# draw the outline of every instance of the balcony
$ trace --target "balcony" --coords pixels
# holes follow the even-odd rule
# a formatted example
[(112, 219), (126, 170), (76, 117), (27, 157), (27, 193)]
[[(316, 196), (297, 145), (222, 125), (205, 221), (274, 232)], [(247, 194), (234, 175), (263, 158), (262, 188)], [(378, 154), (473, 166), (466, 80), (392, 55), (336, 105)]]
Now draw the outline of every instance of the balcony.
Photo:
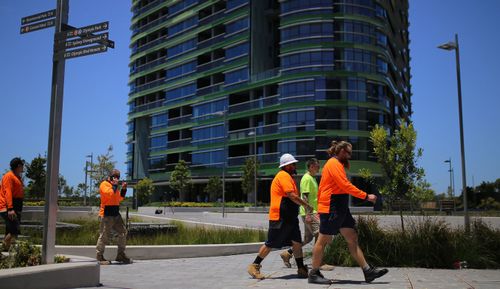
[(162, 64), (166, 62), (167, 61), (166, 57), (162, 57), (158, 59), (139, 66), (134, 69), (132, 67), (130, 70), (130, 74), (138, 73), (144, 71), (148, 70), (154, 67)]
[(132, 37), (149, 29), (165, 21), (169, 18), (169, 17), (168, 13), (167, 15), (164, 15), (159, 18), (154, 20), (149, 23), (138, 28), (133, 29), (132, 36)]
[(274, 95), (265, 98), (261, 98), (241, 103), (230, 105), (228, 109), (229, 113), (233, 113), (245, 111), (255, 109), (260, 109), (277, 104), (278, 104), (278, 95)]
[(162, 78), (153, 81), (130, 89), (130, 94), (138, 93), (139, 92), (155, 87), (160, 85), (164, 83), (166, 79)]
[(167, 148), (170, 149), (187, 146), (190, 146), (191, 144), (192, 138), (185, 138), (187, 139), (183, 139), (172, 141), (168, 141), (167, 144)]
[(164, 0), (156, 0), (141, 8), (135, 8), (132, 10), (133, 14), (133, 18), (137, 17), (139, 15), (144, 13), (165, 2)]
[(221, 10), (214, 13), (201, 19), (199, 19), (199, 26), (205, 25), (211, 23), (224, 17), (225, 16), (224, 11), (225, 10)]
[[(257, 155), (257, 159), (258, 163), (262, 164), (277, 163), (279, 160), (279, 153), (277, 152), (271, 152), (273, 153), (269, 153), (259, 154)], [(253, 154), (250, 155), (234, 157), (229, 157), (228, 160), (228, 166), (243, 166), (247, 158), (254, 158)]]
[(151, 41), (146, 44), (142, 45), (138, 47), (133, 47), (132, 50), (132, 56), (138, 53), (149, 49), (163, 42), (167, 39), (167, 36), (164, 36), (152, 41)]
[(214, 85), (204, 87), (197, 90), (197, 96), (200, 96), (216, 92), (220, 91), (223, 83), (218, 83), (216, 84), (212, 84)]
[(168, 120), (168, 126), (172, 126), (181, 124), (191, 122), (192, 115), (190, 114), (191, 115), (179, 116), (181, 117), (172, 118)]
[(216, 59), (211, 61), (197, 66), (197, 72), (203, 72), (219, 66), (223, 63), (224, 60), (223, 56), (222, 58)]
[(164, 101), (165, 100), (161, 99), (153, 102), (137, 106), (132, 110), (131, 109), (130, 113), (135, 113), (144, 111), (158, 107), (162, 106)]
[(211, 38), (198, 42), (198, 47), (197, 47), (199, 50), (207, 47), (222, 41), (224, 38), (225, 33), (222, 33)]
[(257, 135), (264, 135), (273, 134), (278, 132), (278, 123), (274, 123), (276, 124), (272, 124), (256, 127), (254, 129), (254, 127), (242, 129), (231, 131), (228, 132), (228, 139), (231, 140), (236, 140), (252, 138), (254, 137), (253, 135), (249, 135), (249, 133), (256, 131)]

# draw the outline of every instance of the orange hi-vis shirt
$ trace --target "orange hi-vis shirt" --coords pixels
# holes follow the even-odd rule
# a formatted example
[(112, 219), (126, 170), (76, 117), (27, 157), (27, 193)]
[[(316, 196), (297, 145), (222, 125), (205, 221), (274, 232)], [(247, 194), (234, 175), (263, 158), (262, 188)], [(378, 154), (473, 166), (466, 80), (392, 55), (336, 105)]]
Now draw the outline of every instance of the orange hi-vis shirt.
[(291, 192), (299, 196), (299, 192), (295, 182), (290, 174), (283, 170), (280, 170), (276, 175), (273, 180), (271, 186), (271, 199), (269, 215), (269, 220), (276, 221), (281, 219), (286, 220), (290, 218), (296, 218), (298, 214), (299, 205), (296, 204), (288, 198), (287, 193)]
[(4, 212), (11, 209), (14, 209), (14, 206), (15, 200), (21, 200), (20, 208), (15, 208), (18, 211), (22, 210), (22, 200), (24, 197), (24, 186), (22, 180), (11, 171), (8, 171), (3, 177), (1, 181), (0, 198), (0, 212)]
[(330, 213), (332, 205), (341, 206), (348, 206), (348, 203), (343, 201), (335, 205), (332, 199), (338, 196), (343, 200), (343, 194), (346, 198), (349, 194), (360, 199), (366, 199), (367, 194), (353, 185), (348, 179), (343, 165), (337, 158), (333, 157), (328, 160), (323, 169), (318, 194), (318, 213)]
[(116, 189), (117, 190), (113, 190), (113, 186), (109, 181), (105, 180), (100, 185), (100, 192), (101, 202), (99, 216), (104, 217), (105, 207), (119, 207), (120, 203), (124, 198), (121, 195), (120, 190)]

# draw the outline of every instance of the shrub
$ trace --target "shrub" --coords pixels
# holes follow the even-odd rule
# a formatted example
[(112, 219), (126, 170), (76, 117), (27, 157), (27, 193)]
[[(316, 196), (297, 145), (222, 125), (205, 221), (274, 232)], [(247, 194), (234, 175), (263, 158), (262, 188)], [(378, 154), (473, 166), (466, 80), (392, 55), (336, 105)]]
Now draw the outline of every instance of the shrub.
[[(500, 230), (491, 228), (480, 220), (472, 223), (470, 235), (466, 233), (463, 228), (450, 228), (443, 220), (427, 217), (414, 221), (410, 221), (404, 233), (399, 229), (383, 230), (379, 227), (376, 218), (370, 217), (359, 217), (357, 221), (360, 247), (362, 248), (369, 263), (378, 266), (440, 268), (452, 268), (454, 261), (467, 261), (470, 268), (484, 269), (482, 268), (496, 269), (500, 268)], [(327, 248), (325, 252), (325, 262), (345, 266), (353, 266), (357, 265), (350, 255), (345, 240), (339, 235)]]

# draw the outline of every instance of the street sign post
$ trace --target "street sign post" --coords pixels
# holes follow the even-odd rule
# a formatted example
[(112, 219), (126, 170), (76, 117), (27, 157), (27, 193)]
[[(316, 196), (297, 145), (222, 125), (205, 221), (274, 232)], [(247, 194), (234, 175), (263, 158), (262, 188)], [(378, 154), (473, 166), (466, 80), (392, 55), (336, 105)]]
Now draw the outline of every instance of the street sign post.
[(106, 30), (109, 28), (109, 22), (107, 21), (103, 22), (71, 30), (61, 32), (61, 33), (56, 34), (56, 38), (59, 39), (64, 39), (71, 38), (79, 36), (85, 36), (85, 35)]
[(55, 26), (55, 22), (54, 18), (49, 20), (32, 24), (24, 26), (21, 26), (20, 33), (22, 34), (39, 30)]
[(51, 18), (55, 18), (56, 16), (56, 9), (52, 9), (54, 10), (51, 10), (35, 14), (30, 16), (24, 17), (21, 20), (21, 25), (24, 25), (35, 22)]
[[(94, 45), (87, 47), (73, 50), (62, 53), (62, 58), (66, 59), (84, 56), (94, 54), (105, 52), (107, 51), (107, 46), (103, 45)], [(55, 56), (59, 58), (60, 58), (61, 54), (57, 55)]]
[(108, 40), (109, 34), (108, 32), (105, 33), (99, 34), (73, 40), (69, 40), (65, 42), (59, 43), (58, 47), (57, 45), (57, 50), (61, 50), (73, 48), (81, 46), (89, 45), (97, 42), (98, 43), (104, 44), (103, 41)]
[[(78, 28), (68, 25), (69, 0), (56, 0), (56, 9), (51, 10), (21, 18), (21, 34), (55, 26), (53, 59), (51, 97), (47, 157), (47, 176), (45, 186), (45, 208), (42, 247), (42, 264), (54, 263), (56, 231), (58, 184), (61, 137), (64, 79), (65, 73), (65, 59), (105, 52), (108, 47), (114, 48), (114, 42), (110, 40), (108, 32), (95, 35), (92, 33), (106, 30), (110, 27), (108, 21), (84, 27)], [(96, 43), (100, 45), (93, 45), (69, 51), (65, 49), (89, 45)], [(67, 39), (76, 37), (80, 39)]]

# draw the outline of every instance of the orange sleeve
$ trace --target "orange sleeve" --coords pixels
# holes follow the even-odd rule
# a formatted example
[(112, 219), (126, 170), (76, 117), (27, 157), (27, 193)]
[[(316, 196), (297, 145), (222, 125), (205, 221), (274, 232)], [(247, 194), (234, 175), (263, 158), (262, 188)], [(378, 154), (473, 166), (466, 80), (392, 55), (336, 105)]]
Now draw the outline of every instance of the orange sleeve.
[(286, 194), (291, 192), (297, 195), (298, 193), (295, 188), (293, 178), (290, 177), (285, 171), (280, 177), (279, 182), (282, 189), (283, 196), (287, 197), (288, 195)]
[(5, 198), (6, 206), (8, 210), (13, 209), (13, 199), (12, 201), (13, 193), (13, 183), (12, 179), (10, 175), (6, 175), (3, 179), (2, 182), (2, 186), (5, 193)]
[(335, 182), (341, 190), (342, 191), (360, 199), (364, 199), (367, 197), (367, 193), (359, 189), (355, 186), (348, 180), (344, 169), (340, 163), (338, 164), (340, 165), (333, 166), (334, 173), (333, 171), (332, 178), (333, 178)]
[(110, 184), (105, 181), (103, 181), (100, 186), (101, 204), (102, 205), (108, 205), (108, 204), (111, 200), (112, 197), (114, 193), (113, 189), (111, 184)]

